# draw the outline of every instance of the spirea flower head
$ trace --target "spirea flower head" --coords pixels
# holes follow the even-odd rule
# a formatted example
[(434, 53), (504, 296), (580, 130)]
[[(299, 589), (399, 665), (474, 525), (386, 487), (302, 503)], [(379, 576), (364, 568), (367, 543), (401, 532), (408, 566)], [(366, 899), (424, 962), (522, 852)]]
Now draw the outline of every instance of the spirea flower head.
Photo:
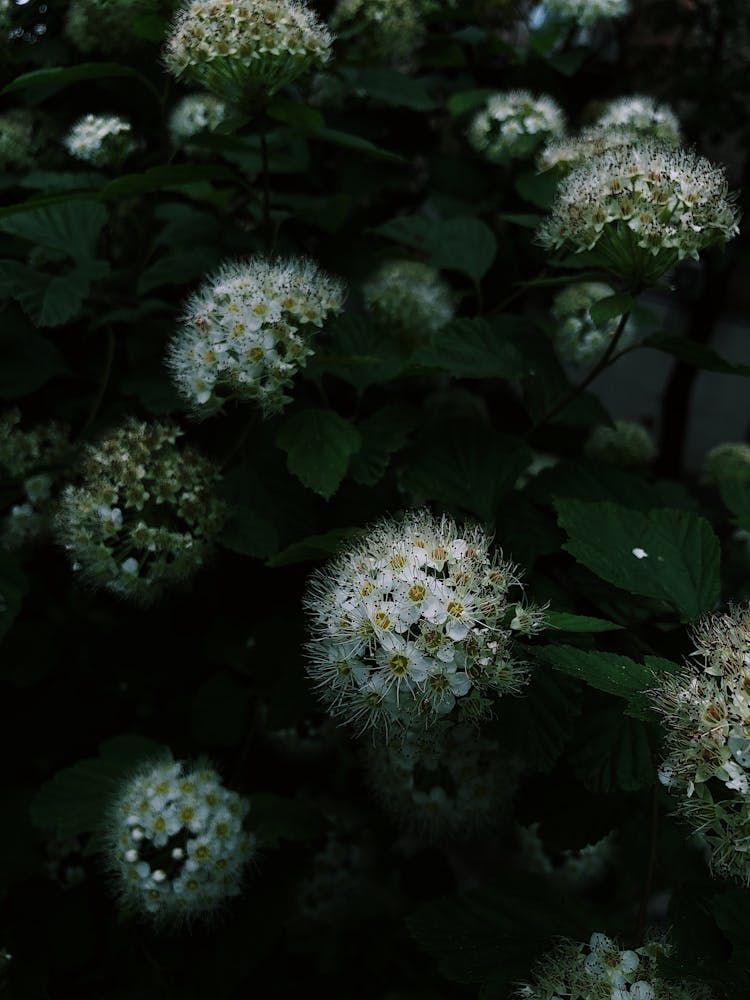
[(695, 648), (683, 673), (663, 675), (659, 687), (652, 692), (655, 706), (663, 717), (668, 754), (659, 771), (660, 780), (679, 798), (678, 809), (710, 847), (712, 868), (720, 873), (750, 885), (750, 606), (741, 606), (707, 616), (694, 631)]
[(630, 7), (629, 0), (544, 0), (544, 7), (546, 12), (551, 18), (562, 21), (575, 23), (583, 27), (589, 27), (598, 21), (622, 17), (628, 14)]
[(436, 269), (419, 261), (397, 260), (384, 263), (363, 286), (363, 295), (365, 307), (381, 324), (396, 333), (413, 340), (425, 339), (442, 328), (453, 318), (454, 308), (450, 289), (441, 279)]
[(533, 980), (518, 987), (516, 996), (522, 1000), (712, 1000), (711, 991), (701, 984), (663, 979), (658, 969), (658, 958), (671, 953), (671, 947), (666, 940), (655, 939), (636, 949), (622, 949), (617, 942), (603, 933), (595, 932), (586, 945), (565, 938), (550, 952), (539, 960), (534, 970)]
[(305, 72), (326, 62), (331, 56), (332, 35), (303, 0), (192, 0), (178, 12), (167, 40), (164, 57), (167, 68), (177, 78), (195, 83), (230, 101), (237, 102), (263, 94), (270, 96)]
[(312, 638), (307, 647), (310, 676), (330, 714), (363, 731), (369, 727), (399, 736), (406, 728), (429, 728), (445, 717), (476, 721), (490, 713), (490, 696), (519, 690), (526, 678), (526, 667), (514, 656), (514, 636), (538, 632), (545, 624), (542, 610), (522, 603), (523, 593), (515, 566), (490, 551), (490, 539), (478, 525), (461, 528), (447, 516), (437, 518), (424, 509), (407, 513), (401, 521), (382, 519), (365, 536), (312, 576), (304, 599)]
[(426, 30), (425, 16), (436, 7), (434, 0), (338, 0), (331, 19), (331, 25), (336, 31), (356, 25), (361, 32), (360, 36), (371, 54), (394, 64), (408, 64), (412, 55), (424, 41)]
[(255, 851), (255, 837), (243, 829), (243, 821), (249, 809), (248, 801), (224, 787), (218, 774), (212, 768), (200, 764), (194, 768), (169, 759), (147, 765), (123, 783), (108, 816), (108, 846), (110, 863), (122, 902), (128, 909), (143, 913), (159, 922), (177, 922), (214, 913), (228, 898), (239, 894), (244, 867)]
[[(551, 314), (558, 324), (555, 333), (555, 347), (561, 360), (574, 364), (592, 364), (603, 355), (616, 332), (621, 317), (616, 316), (596, 325), (591, 316), (591, 308), (597, 302), (615, 294), (613, 287), (601, 282), (580, 282), (568, 286), (556, 295), (551, 308)], [(634, 333), (630, 327), (623, 332), (618, 343), (623, 348), (633, 341)]]
[(17, 108), (0, 113), (0, 170), (17, 171), (25, 171), (36, 165), (45, 148), (51, 145), (53, 138), (53, 130), (46, 116), (35, 110), (24, 108)]
[(187, 95), (177, 103), (170, 114), (168, 125), (170, 136), (173, 144), (178, 145), (185, 143), (202, 131), (213, 131), (225, 120), (227, 110), (225, 102), (208, 93)]
[(716, 484), (724, 480), (742, 478), (750, 480), (750, 445), (742, 442), (727, 442), (718, 445), (708, 451), (704, 459), (702, 474), (703, 481), (707, 483)]
[(131, 123), (116, 115), (87, 114), (76, 123), (65, 137), (63, 141), (65, 148), (71, 156), (95, 166), (117, 166), (140, 147), (140, 142), (135, 138)]
[(682, 259), (697, 258), (701, 249), (726, 242), (738, 233), (738, 212), (728, 191), (724, 170), (689, 150), (675, 150), (653, 140), (605, 152), (576, 168), (560, 184), (550, 215), (538, 229), (539, 242), (549, 250), (562, 249), (571, 252), (594, 250), (601, 264), (633, 288), (654, 283)]
[(409, 731), (404, 739), (390, 744), (369, 747), (366, 760), (371, 787), (384, 806), (409, 833), (428, 840), (438, 840), (448, 837), (468, 836), (498, 820), (507, 809), (517, 785), (519, 765), (502, 754), (496, 742), (478, 734), (475, 727), (466, 723), (439, 722), (429, 733)]
[(214, 493), (218, 474), (206, 459), (188, 447), (178, 450), (177, 439), (182, 433), (175, 425), (147, 424), (131, 419), (121, 428), (87, 450), (79, 486), (68, 486), (63, 493), (58, 516), (58, 536), (71, 556), (74, 569), (92, 583), (121, 596), (144, 602), (154, 600), (170, 585), (193, 574), (206, 559), (227, 515), (223, 504)]
[(612, 426), (600, 425), (592, 429), (584, 445), (584, 455), (593, 460), (628, 468), (633, 468), (647, 465), (656, 458), (657, 450), (653, 437), (648, 430), (639, 423), (625, 420), (616, 420)]
[(0, 540), (5, 547), (14, 548), (33, 538), (46, 534), (50, 527), (60, 475), (70, 447), (68, 429), (51, 421), (25, 431), (20, 428), (20, 414), (17, 409), (0, 415), (0, 480), (13, 502), (3, 515), (0, 528)]
[(651, 97), (637, 95), (612, 100), (599, 117), (596, 124), (599, 128), (606, 129), (610, 128), (625, 129), (642, 137), (662, 140), (672, 146), (678, 146), (682, 140), (681, 127), (677, 117), (668, 105), (659, 103)]
[(561, 175), (567, 174), (576, 167), (586, 164), (593, 157), (634, 145), (638, 142), (638, 135), (634, 130), (624, 127), (604, 127), (594, 125), (583, 128), (577, 136), (554, 139), (543, 148), (537, 159), (538, 171), (554, 170)]
[(511, 160), (527, 158), (533, 155), (538, 148), (552, 139), (562, 136), (565, 130), (564, 113), (556, 102), (547, 96), (535, 97), (530, 91), (519, 90), (491, 95), (484, 106), (474, 117), (467, 132), (467, 137), (472, 147), (493, 163), (506, 163)]
[(297, 372), (314, 352), (312, 345), (314, 335), (330, 315), (339, 312), (343, 306), (344, 288), (341, 282), (325, 274), (309, 259), (270, 260), (257, 256), (225, 265), (187, 302), (178, 331), (169, 346), (167, 362), (178, 389), (198, 412), (214, 413), (227, 398), (247, 399), (257, 403), (265, 415), (279, 411), (291, 398), (285, 394)]

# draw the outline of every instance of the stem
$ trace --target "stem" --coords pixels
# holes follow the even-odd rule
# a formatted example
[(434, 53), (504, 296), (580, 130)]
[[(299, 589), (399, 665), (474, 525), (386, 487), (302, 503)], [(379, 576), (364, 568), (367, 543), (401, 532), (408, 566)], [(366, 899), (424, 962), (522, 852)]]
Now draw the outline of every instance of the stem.
[(634, 934), (636, 946), (639, 946), (642, 942), (647, 912), (648, 901), (652, 890), (657, 854), (657, 838), (659, 819), (658, 788), (655, 784), (652, 788), (651, 811), (651, 828), (649, 854), (646, 877), (641, 896)]
[(78, 433), (79, 437), (89, 428), (96, 418), (103, 402), (111, 374), (115, 353), (116, 339), (112, 330), (107, 327), (106, 334), (107, 340), (105, 360), (100, 376), (97, 391), (85, 420)]
[(256, 414), (253, 414), (249, 419), (240, 433), (219, 464), (219, 467), (222, 471), (234, 457), (239, 453), (249, 437), (256, 424)]
[(262, 172), (262, 185), (263, 195), (262, 199), (263, 211), (263, 225), (265, 248), (267, 255), (271, 254), (273, 247), (273, 236), (270, 213), (269, 162), (268, 147), (265, 121), (263, 121), (260, 128), (260, 141)]
[(611, 362), (617, 345), (623, 333), (631, 312), (624, 312), (621, 317), (615, 333), (602, 357), (581, 382), (575, 386), (534, 424), (530, 430), (529, 434), (534, 432), (563, 410), (585, 390)]

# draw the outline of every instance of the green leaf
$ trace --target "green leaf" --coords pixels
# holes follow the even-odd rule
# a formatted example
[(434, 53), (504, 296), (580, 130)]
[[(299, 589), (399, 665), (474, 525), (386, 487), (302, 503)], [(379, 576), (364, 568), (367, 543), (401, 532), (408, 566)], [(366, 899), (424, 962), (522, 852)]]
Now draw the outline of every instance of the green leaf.
[(69, 369), (58, 349), (50, 340), (31, 329), (27, 321), (19, 311), (16, 318), (11, 318), (9, 308), (3, 317), (4, 322), (0, 328), (0, 351), (2, 358), (0, 369), (0, 399), (16, 399), (36, 390), (58, 375), (68, 374)]
[(328, 558), (338, 552), (344, 543), (352, 541), (364, 535), (364, 529), (350, 527), (334, 529), (324, 534), (312, 535), (294, 543), (275, 555), (267, 561), (267, 565), (272, 568), (295, 564), (308, 561), (317, 561)]
[(126, 77), (143, 81), (141, 75), (130, 67), (113, 63), (84, 63), (75, 66), (59, 67), (50, 67), (25, 73), (6, 85), (0, 93), (13, 93), (33, 87), (43, 86), (49, 95), (73, 83), (115, 77)]
[[(522, 213), (499, 213), (499, 217), (503, 220), (519, 226), (533, 230), (537, 228), (543, 220), (544, 216), (536, 214)], [(561, 284), (567, 283), (570, 279), (539, 279), (535, 282), (523, 282), (525, 286), (544, 283)]]
[(325, 120), (321, 111), (299, 102), (276, 97), (266, 107), (267, 114), (273, 119), (295, 128), (306, 130), (322, 128), (325, 126)]
[(456, 378), (516, 378), (527, 374), (527, 366), (517, 348), (505, 335), (522, 327), (524, 322), (510, 316), (503, 316), (492, 322), (481, 318), (454, 320), (439, 331), (431, 345), (418, 348), (413, 357), (414, 362), (429, 368), (447, 372)]
[(643, 692), (654, 686), (653, 671), (647, 666), (622, 655), (599, 651), (583, 650), (574, 646), (562, 644), (551, 644), (534, 649), (534, 658), (543, 665), (583, 681), (595, 689), (626, 699), (629, 703), (629, 713), (637, 718), (650, 719), (649, 701)]
[(407, 108), (417, 111), (428, 111), (437, 107), (438, 103), (429, 93), (425, 81), (386, 67), (366, 67), (358, 70), (349, 83), (356, 92), (361, 92), (370, 98), (383, 104)]
[(623, 315), (631, 312), (635, 305), (634, 299), (630, 296), (622, 294), (615, 294), (606, 297), (596, 302), (591, 306), (590, 313), (592, 322), (596, 325), (602, 325), (611, 319), (618, 318)]
[(381, 148), (377, 146), (369, 140), (362, 137), (338, 130), (329, 128), (316, 128), (305, 133), (311, 138), (362, 153), (367, 156), (394, 163), (407, 163), (406, 159), (399, 155)]
[(318, 371), (329, 372), (354, 386), (361, 392), (371, 385), (389, 381), (399, 375), (405, 368), (409, 359), (408, 349), (404, 343), (384, 334), (378, 326), (365, 316), (343, 315), (334, 320), (327, 328), (331, 345), (328, 351), (319, 350), (308, 365), (307, 374), (313, 378)]
[(352, 478), (362, 485), (370, 486), (375, 484), (383, 477), (391, 460), (391, 456), (400, 450), (407, 442), (412, 431), (419, 425), (419, 414), (416, 408), (401, 404), (392, 404), (377, 411), (358, 425), (358, 429), (362, 438), (362, 448), (352, 459), (350, 470)]
[(538, 173), (534, 171), (527, 171), (518, 175), (514, 183), (515, 189), (524, 200), (542, 209), (550, 209), (557, 191), (558, 181), (554, 175), (548, 172), (544, 173)]
[(433, 501), (474, 514), (483, 522), (492, 522), (496, 510), (503, 495), (512, 489), (519, 475), (528, 466), (532, 456), (530, 450), (518, 439), (489, 432), (478, 434), (475, 424), (463, 426), (459, 423), (433, 429), (427, 444), (419, 448), (401, 471), (399, 479), (401, 488), (414, 496), (416, 502)]
[(261, 848), (271, 849), (279, 846), (281, 841), (306, 841), (318, 837), (325, 829), (327, 824), (323, 816), (311, 806), (298, 798), (288, 798), (268, 793), (257, 793), (250, 796), (250, 810), (247, 824), (257, 837)]
[(582, 616), (565, 612), (548, 612), (546, 617), (550, 628), (569, 633), (597, 633), (618, 630), (622, 630), (624, 626), (602, 619), (594, 617)]
[(220, 537), (221, 544), (232, 551), (257, 558), (267, 558), (278, 550), (278, 534), (273, 523), (259, 511), (243, 506), (231, 515)]
[(447, 107), (449, 111), (453, 116), (457, 117), (475, 109), (486, 103), (487, 99), (495, 92), (491, 89), (485, 88), (460, 91), (451, 95), (447, 102)]
[(736, 476), (721, 479), (718, 484), (723, 503), (734, 516), (733, 523), (738, 527), (750, 531), (750, 477)]
[(352, 455), (358, 451), (361, 445), (361, 436), (354, 426), (331, 410), (308, 409), (297, 413), (287, 419), (278, 431), (276, 439), (277, 443), (287, 454), (287, 468), (306, 486), (328, 499), (335, 493), (346, 473)]
[(688, 364), (707, 371), (750, 377), (750, 365), (727, 361), (710, 348), (683, 337), (677, 337), (659, 333), (643, 339), (642, 346), (652, 348), (671, 355)]
[(625, 715), (617, 709), (601, 709), (596, 712), (586, 715), (576, 728), (576, 744), (570, 748), (569, 757), (574, 773), (588, 790), (597, 793), (606, 793), (616, 790), (630, 792), (653, 785), (655, 778), (655, 771), (646, 727), (643, 722)]
[(145, 295), (154, 289), (168, 285), (183, 285), (203, 277), (206, 272), (215, 268), (220, 259), (220, 254), (215, 247), (199, 245), (177, 253), (160, 257), (145, 270), (141, 272), (137, 285), (138, 295)]
[(22, 607), (25, 595), (28, 591), (28, 581), (25, 574), (10, 554), (0, 549), (0, 640), (5, 636)]
[(492, 265), (497, 252), (497, 244), (494, 234), (485, 223), (477, 219), (467, 217), (449, 219), (433, 227), (428, 244), (432, 254), (432, 262), (436, 267), (459, 271), (477, 282), (485, 275)]
[(564, 677), (559, 677), (545, 670), (534, 670), (528, 686), (519, 697), (503, 698), (498, 705), (497, 713), (504, 744), (510, 753), (517, 753), (521, 747), (524, 763), (540, 771), (549, 771), (572, 736), (581, 710), (581, 694), (580, 687)]
[(61, 204), (28, 210), (0, 219), (0, 231), (29, 241), (36, 244), (64, 252), (77, 262), (86, 263), (95, 258), (100, 235), (108, 216), (107, 210), (103, 205), (87, 200), (69, 200)]
[(205, 181), (238, 181), (235, 173), (228, 168), (217, 164), (179, 164), (152, 167), (142, 173), (123, 175), (105, 185), (99, 193), (102, 198), (113, 198), (163, 190), (177, 189)]
[(708, 522), (692, 512), (667, 509), (652, 510), (647, 513), (628, 509), (613, 503), (587, 503), (575, 500), (556, 500), (559, 525), (568, 533), (568, 542), (563, 546), (578, 561), (603, 579), (633, 594), (665, 601), (672, 605), (683, 620), (691, 620), (716, 607), (720, 596), (720, 544)]
[(103, 261), (91, 261), (59, 275), (51, 275), (41, 272), (15, 261), (0, 261), (0, 293), (16, 299), (36, 327), (52, 327), (61, 325), (71, 320), (80, 312), (83, 302), (89, 291), (92, 279), (103, 276), (109, 266)]
[(51, 779), (42, 785), (31, 803), (30, 811), (32, 822), (37, 828), (46, 831), (55, 831), (60, 839), (64, 840), (99, 831), (106, 821), (107, 810), (122, 781), (143, 761), (165, 756), (165, 747), (140, 735), (125, 735), (108, 740), (99, 747), (99, 757), (85, 759), (59, 772)]

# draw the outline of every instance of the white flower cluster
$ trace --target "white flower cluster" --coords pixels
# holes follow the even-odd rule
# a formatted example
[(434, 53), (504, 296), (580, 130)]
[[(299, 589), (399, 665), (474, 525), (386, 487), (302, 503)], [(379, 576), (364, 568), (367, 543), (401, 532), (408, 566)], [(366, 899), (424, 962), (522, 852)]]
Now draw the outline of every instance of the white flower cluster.
[(704, 482), (712, 484), (717, 484), (724, 480), (740, 478), (750, 480), (750, 445), (742, 442), (727, 442), (718, 445), (708, 451), (704, 459), (702, 474)]
[(609, 102), (596, 122), (596, 126), (603, 129), (613, 128), (624, 129), (636, 135), (662, 140), (673, 146), (681, 145), (682, 137), (679, 119), (668, 105), (658, 103), (653, 97), (634, 95), (617, 99)]
[[(519, 690), (526, 678), (526, 667), (513, 656), (513, 636), (536, 633), (544, 627), (544, 611), (521, 603), (522, 591), (515, 567), (490, 551), (490, 539), (478, 525), (461, 529), (448, 517), (437, 518), (425, 510), (408, 512), (400, 523), (386, 518), (377, 523), (362, 541), (354, 543), (336, 559), (312, 575), (305, 597), (312, 638), (307, 645), (310, 675), (330, 713), (364, 732), (369, 726), (386, 732), (433, 726), (446, 715), (476, 721), (491, 712), (487, 695)], [(521, 591), (515, 600), (509, 596), (514, 588)]]
[(546, 96), (536, 97), (525, 89), (490, 95), (485, 106), (473, 118), (467, 132), (467, 138), (472, 147), (493, 163), (504, 164), (513, 159), (529, 158), (544, 144), (563, 135), (565, 130), (565, 119), (563, 111), (553, 99)]
[(37, 426), (27, 432), (20, 429), (20, 413), (15, 409), (0, 416), (0, 479), (5, 489), (10, 485), (14, 501), (0, 523), (0, 540), (5, 547), (14, 548), (34, 538), (38, 538), (49, 530), (54, 509), (56, 487), (70, 448), (68, 429), (53, 422)]
[(711, 864), (716, 871), (750, 885), (750, 607), (730, 607), (729, 612), (710, 615), (694, 631), (695, 649), (684, 673), (664, 675), (659, 687), (652, 693), (655, 706), (664, 719), (668, 754), (659, 771), (660, 780), (682, 799), (678, 807), (712, 850)]
[(168, 128), (172, 143), (177, 146), (186, 143), (197, 134), (203, 131), (213, 131), (224, 121), (227, 111), (225, 102), (208, 93), (186, 95), (175, 105), (169, 117)]
[(538, 229), (539, 242), (547, 248), (579, 252), (595, 249), (602, 264), (633, 287), (655, 282), (683, 258), (697, 258), (700, 250), (711, 245), (728, 242), (738, 231), (738, 212), (729, 193), (724, 171), (690, 151), (673, 149), (655, 141), (644, 141), (639, 144), (605, 152), (574, 169), (560, 184), (550, 215)]
[(636, 950), (623, 950), (616, 941), (602, 933), (594, 932), (587, 945), (565, 939), (552, 951), (539, 960), (534, 970), (533, 982), (524, 984), (517, 989), (516, 996), (522, 1000), (712, 1000), (711, 991), (701, 984), (663, 979), (657, 968), (658, 958), (671, 953), (671, 946), (664, 940), (652, 940)]
[(261, 93), (272, 94), (308, 70), (325, 63), (331, 56), (332, 35), (303, 0), (193, 0), (177, 13), (167, 41), (164, 56), (166, 66), (175, 77), (191, 81), (228, 100), (237, 103)]
[(569, 22), (574, 22), (583, 27), (589, 27), (600, 20), (611, 19), (622, 17), (628, 14), (630, 7), (629, 0), (544, 0), (544, 8), (547, 15), (554, 19)]
[(380, 323), (397, 334), (414, 341), (426, 339), (447, 324), (455, 316), (451, 292), (435, 268), (418, 261), (398, 260), (384, 263), (362, 287), (365, 309)]
[[(555, 347), (561, 360), (573, 364), (592, 364), (603, 355), (616, 332), (621, 316), (613, 317), (599, 324), (595, 324), (591, 316), (591, 308), (595, 303), (615, 294), (613, 287), (601, 282), (580, 282), (569, 285), (557, 294), (550, 310), (553, 317), (558, 323), (555, 333)], [(634, 333), (630, 326), (622, 334), (618, 343), (622, 349), (634, 341)]]
[(119, 166), (123, 161), (140, 147), (140, 142), (135, 138), (131, 123), (116, 115), (87, 114), (76, 123), (64, 138), (63, 143), (68, 153), (78, 159), (95, 166)]
[(189, 448), (178, 450), (175, 442), (182, 432), (173, 425), (147, 424), (132, 419), (97, 445), (89, 447), (83, 465), (81, 486), (67, 486), (62, 495), (57, 521), (59, 538), (73, 559), (73, 569), (80, 572), (91, 582), (121, 596), (145, 602), (156, 599), (168, 585), (192, 575), (205, 561), (226, 517), (225, 506), (213, 492), (218, 475), (209, 461)]
[(53, 131), (48, 119), (38, 111), (26, 108), (16, 108), (0, 113), (0, 170), (10, 170), (25, 171), (36, 165), (41, 152), (52, 143)]
[(475, 727), (467, 723), (455, 724), (449, 721), (437, 723), (426, 738), (424, 733), (409, 730), (403, 740), (382, 746), (370, 746), (367, 751), (366, 763), (371, 787), (386, 809), (404, 825), (408, 833), (418, 835), (420, 839), (437, 840), (447, 837), (466, 837), (498, 820), (507, 809), (517, 785), (518, 764), (504, 756), (496, 742), (477, 733)]
[(433, 0), (338, 0), (331, 18), (331, 25), (336, 31), (356, 25), (361, 34), (357, 36), (367, 46), (368, 52), (395, 64), (408, 64), (410, 58), (423, 42), (426, 34), (425, 18), (435, 7)]
[(560, 174), (564, 174), (579, 166), (586, 164), (593, 158), (609, 152), (632, 146), (637, 140), (636, 135), (629, 129), (612, 127), (604, 128), (594, 125), (583, 129), (575, 136), (554, 140), (546, 145), (537, 158), (537, 167), (540, 172), (554, 169)]
[(255, 853), (255, 837), (243, 829), (243, 821), (249, 810), (249, 802), (222, 785), (219, 775), (211, 767), (201, 766), (189, 770), (183, 763), (168, 761), (147, 766), (125, 782), (111, 810), (108, 833), (110, 864), (118, 879), (118, 888), (124, 905), (158, 920), (178, 920), (211, 914), (229, 897), (239, 895), (244, 866)]
[(635, 468), (647, 465), (656, 458), (658, 451), (653, 437), (648, 430), (639, 423), (625, 420), (616, 420), (612, 426), (600, 425), (592, 429), (584, 445), (584, 455), (589, 459), (626, 468)]
[(323, 273), (314, 262), (302, 258), (270, 261), (258, 256), (224, 265), (187, 303), (178, 332), (170, 343), (167, 362), (178, 389), (197, 410), (206, 413), (216, 412), (227, 398), (249, 399), (257, 403), (265, 415), (279, 411), (290, 399), (285, 393), (297, 372), (314, 352), (311, 343), (314, 334), (331, 314), (339, 312), (343, 306), (344, 290), (342, 283)]

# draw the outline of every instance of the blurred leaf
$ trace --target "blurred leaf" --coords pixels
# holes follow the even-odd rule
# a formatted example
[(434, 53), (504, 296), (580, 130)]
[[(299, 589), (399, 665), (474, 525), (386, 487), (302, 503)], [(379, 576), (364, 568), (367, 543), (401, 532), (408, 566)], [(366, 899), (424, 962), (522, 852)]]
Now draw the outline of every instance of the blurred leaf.
[(305, 485), (327, 499), (335, 493), (346, 473), (352, 455), (358, 451), (361, 445), (361, 436), (354, 426), (331, 410), (309, 409), (297, 413), (285, 420), (277, 434), (277, 443), (287, 454), (287, 467)]
[(88, 200), (69, 200), (58, 205), (43, 207), (13, 215), (7, 215), (0, 219), (0, 230), (39, 245), (62, 251), (78, 263), (87, 263), (96, 257), (97, 246), (101, 231), (107, 221), (107, 209), (101, 204)]
[(100, 194), (102, 198), (112, 198), (163, 190), (167, 190), (184, 187), (202, 181), (238, 181), (234, 172), (218, 164), (177, 164), (152, 167), (140, 174), (126, 174), (111, 181), (101, 189)]
[(349, 74), (349, 83), (355, 93), (360, 92), (381, 103), (398, 107), (404, 107), (417, 111), (430, 111), (438, 106), (438, 102), (430, 95), (425, 81), (387, 67), (361, 67), (353, 74)]
[(399, 478), (401, 488), (414, 495), (416, 502), (433, 501), (474, 514), (482, 521), (491, 523), (502, 496), (513, 488), (515, 481), (531, 460), (531, 452), (522, 442), (509, 436), (487, 433), (478, 435), (474, 426), (463, 427), (458, 423), (435, 428), (427, 443), (417, 449), (401, 471)]
[(294, 128), (305, 129), (316, 129), (325, 127), (325, 119), (320, 110), (298, 102), (283, 98), (276, 97), (271, 100), (266, 107), (266, 112), (272, 119), (286, 124)]
[(430, 220), (422, 216), (398, 216), (374, 228), (372, 232), (387, 238), (430, 253), (432, 264), (439, 268), (457, 271), (466, 275), (476, 282), (484, 276), (491, 266), (497, 253), (497, 242), (491, 229), (481, 220), (470, 217), (455, 217), (445, 220)]
[(625, 715), (616, 708), (600, 709), (595, 713), (585, 715), (577, 726), (575, 743), (569, 750), (569, 757), (574, 773), (588, 790), (597, 793), (606, 793), (618, 790), (629, 792), (653, 785), (656, 776), (646, 727), (643, 722)]
[(261, 848), (275, 849), (283, 841), (307, 841), (315, 838), (325, 831), (327, 825), (323, 816), (311, 805), (297, 798), (292, 799), (269, 793), (257, 793), (250, 796), (250, 809), (248, 824), (257, 837)]
[(30, 812), (32, 823), (42, 831), (55, 831), (60, 839), (64, 840), (101, 830), (106, 821), (107, 810), (122, 781), (144, 761), (166, 755), (165, 747), (140, 735), (123, 735), (111, 739), (100, 745), (98, 757), (84, 759), (64, 769), (42, 785), (31, 803)]
[[(491, 322), (481, 318), (454, 320), (441, 329), (435, 336), (432, 344), (419, 348), (415, 353), (413, 359), (415, 363), (447, 372), (456, 378), (516, 378), (527, 374), (526, 364), (514, 344), (505, 337), (505, 330), (516, 330), (516, 318), (504, 315)], [(522, 327), (522, 321), (517, 321), (517, 327)]]
[(28, 581), (26, 575), (10, 554), (0, 549), (0, 640), (5, 636), (19, 612), (23, 604), (24, 598), (28, 590)]
[(370, 157), (395, 163), (406, 163), (405, 158), (393, 152), (380, 148), (369, 140), (359, 136), (331, 128), (315, 128), (306, 133), (312, 138), (320, 141), (350, 149)]
[(0, 293), (17, 300), (36, 327), (52, 327), (62, 325), (77, 316), (89, 291), (92, 280), (102, 277), (107, 273), (108, 264), (102, 261), (92, 261), (81, 264), (61, 275), (50, 275), (14, 261), (0, 261)]
[(708, 522), (692, 512), (666, 509), (652, 510), (646, 514), (611, 503), (591, 503), (558, 499), (555, 504), (559, 523), (568, 534), (568, 541), (563, 547), (590, 570), (609, 582), (633, 594), (663, 600), (671, 604), (684, 620), (691, 620), (716, 607), (720, 594), (720, 544)]
[(591, 320), (597, 326), (605, 323), (609, 320), (621, 317), (623, 315), (632, 311), (635, 305), (635, 301), (631, 296), (622, 294), (611, 295), (599, 300), (592, 305), (590, 311)]
[(2, 365), (0, 365), (0, 399), (13, 399), (21, 397), (36, 390), (56, 376), (67, 374), (69, 369), (56, 346), (47, 338), (36, 333), (29, 327), (28, 320), (12, 321), (6, 309), (3, 326), (0, 330), (0, 352), (2, 352)]
[(412, 431), (419, 425), (419, 414), (417, 409), (403, 404), (392, 404), (377, 411), (356, 426), (362, 438), (362, 448), (352, 459), (350, 469), (351, 476), (358, 484), (370, 486), (378, 482), (384, 475), (388, 467), (392, 455), (399, 451), (407, 442)]
[(405, 368), (409, 358), (408, 349), (403, 343), (386, 335), (367, 316), (343, 315), (334, 320), (327, 328), (330, 346), (328, 350), (320, 349), (308, 365), (308, 374), (313, 378), (317, 370), (330, 373), (354, 386), (361, 392), (371, 385), (389, 381), (399, 375)]
[(709, 347), (683, 337), (672, 336), (667, 334), (658, 333), (645, 338), (641, 346), (652, 348), (671, 355), (688, 364), (707, 371), (744, 376), (750, 376), (750, 365), (727, 361)]
[(504, 743), (509, 753), (519, 755), (523, 763), (539, 771), (547, 771), (551, 769), (574, 732), (581, 709), (581, 694), (579, 686), (566, 678), (557, 676), (546, 670), (540, 669), (532, 671), (530, 683), (518, 697), (504, 697), (498, 705), (497, 713)]
[(6, 85), (0, 93), (11, 93), (34, 87), (43, 86), (48, 96), (73, 83), (115, 77), (127, 77), (142, 81), (143, 79), (139, 73), (130, 67), (113, 63), (84, 63), (66, 67), (49, 67), (24, 73)]
[(471, 89), (457, 92), (450, 96), (447, 102), (447, 107), (450, 113), (454, 116), (459, 116), (465, 113), (476, 109), (486, 103), (487, 99), (495, 93), (492, 89), (484, 88), (479, 89)]
[(602, 619), (578, 615), (565, 612), (547, 612), (546, 617), (549, 627), (563, 632), (582, 633), (597, 633), (618, 630), (622, 630), (624, 626)]
[(534, 171), (526, 171), (517, 176), (514, 183), (517, 193), (526, 201), (545, 210), (550, 208), (556, 195), (558, 184), (557, 178), (550, 173), (538, 173)]
[(268, 560), (267, 565), (273, 568), (309, 561), (318, 561), (329, 557), (337, 553), (341, 548), (343, 544), (358, 538), (364, 534), (364, 529), (354, 527), (334, 529), (324, 534), (309, 536), (292, 544)]
[(156, 288), (168, 285), (180, 285), (195, 281), (205, 276), (206, 272), (215, 268), (220, 260), (220, 254), (216, 247), (199, 245), (178, 253), (161, 257), (140, 273), (137, 285), (138, 295), (144, 295)]

